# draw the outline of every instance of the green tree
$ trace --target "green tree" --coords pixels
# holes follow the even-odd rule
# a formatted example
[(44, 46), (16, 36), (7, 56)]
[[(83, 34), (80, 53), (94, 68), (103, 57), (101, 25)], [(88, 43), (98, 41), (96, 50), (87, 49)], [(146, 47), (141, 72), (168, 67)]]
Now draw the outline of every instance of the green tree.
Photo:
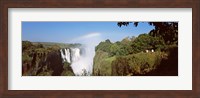
[(109, 53), (110, 52), (110, 48), (112, 44), (108, 38), (106, 41), (102, 42), (101, 41), (97, 47), (96, 45), (95, 51), (100, 50), (105, 51), (103, 52), (108, 52)]
[(134, 53), (136, 53), (147, 50), (148, 48), (148, 50), (153, 48), (153, 37), (148, 35), (149, 34), (142, 34), (138, 36), (132, 44), (131, 46), (132, 46)]
[(134, 53), (133, 52), (133, 50), (131, 46), (135, 39), (134, 35), (133, 37), (129, 38), (129, 37), (124, 38), (121, 42), (120, 44), (121, 46), (121, 50), (123, 51), (123, 55), (126, 55)]
[(162, 51), (167, 49), (167, 45), (165, 43), (164, 39), (161, 37), (154, 37), (153, 40), (152, 45), (154, 50), (161, 50)]
[(113, 44), (112, 44), (110, 48), (110, 52), (111, 56), (117, 55), (121, 55), (119, 54), (120, 48), (120, 46), (115, 43)]
[(129, 69), (130, 69), (128, 64), (128, 60), (126, 58), (122, 57), (117, 57), (116, 60), (115, 59), (112, 63), (112, 75), (115, 76), (125, 76), (129, 74)]
[(35, 47), (38, 48), (44, 48), (44, 46), (40, 43)]
[(22, 41), (22, 51), (24, 51), (32, 47), (34, 45), (29, 41)]
[[(168, 45), (174, 44), (178, 45), (178, 22), (149, 22), (148, 21), (149, 25), (155, 26), (155, 29), (151, 30), (149, 34), (150, 35), (154, 37), (162, 37), (160, 38), (164, 39), (165, 43)], [(131, 23), (133, 23), (133, 25), (137, 27), (139, 23), (140, 22), (118, 22), (118, 26), (120, 27), (123, 26), (127, 26)]]
[(124, 37), (126, 38), (122, 39), (121, 43), (125, 44), (129, 44), (131, 41), (132, 40), (128, 37)]

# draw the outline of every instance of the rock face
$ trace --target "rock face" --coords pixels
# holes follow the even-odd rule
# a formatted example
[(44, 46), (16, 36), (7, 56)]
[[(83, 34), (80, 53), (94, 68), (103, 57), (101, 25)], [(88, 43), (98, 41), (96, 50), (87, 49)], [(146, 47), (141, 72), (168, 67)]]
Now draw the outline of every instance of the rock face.
[(49, 53), (49, 54), (46, 59), (45, 63), (47, 64), (44, 64), (48, 66), (46, 67), (50, 69), (53, 70), (52, 76), (53, 74), (53, 76), (57, 76), (61, 75), (61, 74), (64, 69), (63, 70), (63, 65), (61, 57), (61, 54), (57, 51), (56, 51)]
[(34, 52), (29, 56), (33, 59), (30, 60), (30, 62), (24, 63), (22, 64), (24, 65), (22, 69), (23, 69), (23, 75), (28, 75), (32, 76), (39, 75), (49, 75), (58, 76), (62, 75), (62, 72), (65, 76), (66, 75), (68, 74), (63, 73), (64, 70), (66, 73), (66, 69), (68, 72), (70, 68), (70, 74), (71, 73), (73, 73), (72, 67), (71, 69), (70, 66), (72, 62), (75, 62), (79, 60), (81, 55), (81, 50), (78, 48), (62, 48), (64, 49), (54, 50), (53, 50), (49, 52), (48, 53), (43, 51), (44, 52), (37, 53), (39, 52)]
[[(80, 48), (80, 44), (68, 44), (50, 43), (33, 43), (29, 41), (22, 41), (22, 75), (25, 76), (58, 76), (65, 75), (63, 76), (75, 75), (72, 69), (72, 64), (79, 62), (80, 59), (82, 54), (84, 53), (84, 49)], [(82, 68), (78, 65), (82, 65), (80, 64), (79, 64), (74, 67)]]
[(30, 76), (39, 75), (47, 75), (60, 76), (64, 69), (63, 66), (61, 55), (59, 51), (53, 51), (47, 54), (45, 53), (39, 53), (35, 52), (33, 56), (33, 58), (31, 62), (31, 67), (28, 71), (26, 75), (32, 75)]

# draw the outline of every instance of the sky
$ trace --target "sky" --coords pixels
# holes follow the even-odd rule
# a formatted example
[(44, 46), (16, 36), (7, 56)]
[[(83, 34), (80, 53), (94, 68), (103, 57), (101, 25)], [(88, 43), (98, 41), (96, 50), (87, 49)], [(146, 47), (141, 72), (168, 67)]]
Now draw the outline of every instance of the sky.
[(74, 43), (81, 40), (78, 39), (86, 38), (84, 39), (91, 38), (95, 38), (96, 36), (100, 36), (102, 41), (103, 40), (109, 39), (113, 42), (120, 41), (124, 38), (127, 37), (137, 36), (144, 33), (147, 33), (153, 29), (154, 29), (154, 26), (150, 26), (147, 22), (140, 23), (136, 28), (132, 23), (128, 25), (130, 26), (125, 26), (119, 27), (117, 24), (117, 22), (22, 22), (22, 40), (27, 40), (33, 42), (50, 42), (69, 43)]

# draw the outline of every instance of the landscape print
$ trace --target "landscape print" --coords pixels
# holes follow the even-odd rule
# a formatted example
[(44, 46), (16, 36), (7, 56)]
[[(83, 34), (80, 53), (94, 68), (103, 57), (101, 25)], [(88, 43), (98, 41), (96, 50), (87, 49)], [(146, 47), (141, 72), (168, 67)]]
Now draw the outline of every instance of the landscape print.
[(22, 22), (22, 76), (178, 76), (178, 22), (143, 22), (132, 21), (128, 22)]

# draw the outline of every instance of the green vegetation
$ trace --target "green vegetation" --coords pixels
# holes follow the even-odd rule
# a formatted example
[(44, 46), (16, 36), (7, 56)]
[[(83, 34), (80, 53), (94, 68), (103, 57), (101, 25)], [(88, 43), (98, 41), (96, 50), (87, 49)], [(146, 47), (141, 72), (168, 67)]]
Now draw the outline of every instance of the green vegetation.
[(146, 50), (152, 50), (150, 49), (157, 50), (166, 50), (166, 45), (163, 39), (159, 37), (153, 37), (147, 34), (142, 34), (137, 37), (139, 38), (136, 38), (136, 39), (131, 45), (133, 49), (133, 52), (136, 53)]
[(58, 76), (62, 75), (73, 76), (74, 74), (70, 66), (70, 64), (66, 63), (62, 63), (61, 54), (60, 56), (59, 50), (62, 48), (66, 48), (71, 47), (80, 46), (80, 44), (68, 44), (56, 43), (38, 42), (22, 41), (22, 74), (24, 75), (33, 76), (37, 75), (38, 76), (50, 76), (54, 75)]
[[(96, 50), (96, 54), (94, 58), (94, 67), (93, 74), (99, 76), (109, 76), (132, 75), (140, 75), (145, 74), (151, 71), (156, 69), (156, 68), (160, 63), (163, 58), (168, 55), (168, 54), (164, 52), (160, 52), (160, 50), (163, 50), (158, 47), (154, 49), (156, 49), (159, 50), (159, 51), (147, 53), (143, 52), (144, 51), (147, 49), (153, 49), (153, 44), (152, 46), (149, 42), (155, 41), (152, 37), (146, 34), (143, 34), (133, 40), (135, 41), (126, 38), (126, 42), (123, 41), (125, 41), (124, 39), (120, 42), (112, 43), (109, 41), (102, 42), (97, 46)], [(107, 49), (103, 48), (106, 44), (107, 45)], [(164, 47), (166, 47), (161, 45), (163, 44), (159, 44), (160, 46)], [(103, 47), (100, 46), (102, 45)], [(109, 44), (109, 49), (108, 47)]]
[[(154, 37), (158, 37), (162, 38), (167, 45), (175, 44), (178, 45), (178, 22), (149, 22), (149, 25), (155, 26), (155, 29), (154, 29), (149, 32), (149, 36), (150, 35)], [(131, 23), (133, 22), (118, 22), (118, 26), (120, 27), (123, 26), (127, 26)], [(132, 24), (137, 27), (140, 22), (135, 22)]]
[[(127, 37), (120, 41), (113, 43), (108, 39), (106, 41), (100, 42), (100, 44), (95, 48), (96, 54), (94, 58), (94, 64), (93, 75), (98, 76), (128, 76), (149, 75), (178, 75), (178, 23), (174, 22), (149, 22), (149, 24), (155, 26), (155, 29), (150, 31), (148, 34), (141, 34), (137, 37), (132, 36), (134, 37), (131, 38)], [(120, 22), (119, 21), (118, 26), (127, 26), (132, 22)], [(140, 23), (134, 21), (134, 25), (136, 26)]]
[(61, 75), (64, 76), (74, 76), (74, 74), (72, 68), (70, 67), (70, 63), (65, 62), (63, 66), (64, 70)]
[(33, 45), (37, 45), (40, 44), (44, 46), (42, 47), (49, 48), (55, 47), (64, 48), (75, 47), (79, 47), (82, 45), (77, 43), (73, 44), (68, 44), (62, 43), (48, 42), (33, 42), (32, 41)]
[(112, 75), (117, 76), (132, 75), (136, 75), (145, 74), (153, 70), (155, 70), (160, 63), (163, 55), (165, 55), (165, 54), (161, 52), (148, 53), (144, 53), (140, 52), (142, 53), (133, 54), (125, 56), (121, 56), (116, 59), (116, 60), (112, 62)]
[[(178, 23), (174, 22), (149, 22), (149, 24), (155, 26), (155, 28), (149, 32), (141, 34), (137, 37), (131, 36), (133, 37), (127, 37), (120, 41), (112, 42), (108, 39), (99, 43), (95, 48), (95, 56), (93, 60), (93, 71), (92, 75), (95, 76), (138, 76), (142, 75), (147, 76), (158, 76), (160, 75), (165, 76), (169, 75), (170, 76), (178, 76)], [(80, 44), (68, 44), (58, 43), (40, 42), (36, 42), (22, 41), (22, 75), (35, 76), (35, 75), (42, 76), (73, 76), (75, 75), (69, 63), (63, 63), (62, 60), (61, 55), (59, 51), (61, 48), (80, 47)], [(118, 25), (119, 27), (123, 26), (127, 26), (132, 22), (119, 22)], [(91, 73), (87, 72), (86, 69), (83, 69), (82, 77), (83, 76), (91, 75)], [(137, 27), (139, 24), (139, 22), (132, 23)]]
[(112, 73), (112, 66), (111, 64), (114, 59), (115, 61), (115, 57), (109, 57), (109, 54), (108, 53), (101, 50), (97, 50), (99, 51), (96, 51), (96, 54), (94, 58), (94, 61), (93, 68), (94, 66), (93, 71), (93, 75), (100, 76), (110, 76)]

